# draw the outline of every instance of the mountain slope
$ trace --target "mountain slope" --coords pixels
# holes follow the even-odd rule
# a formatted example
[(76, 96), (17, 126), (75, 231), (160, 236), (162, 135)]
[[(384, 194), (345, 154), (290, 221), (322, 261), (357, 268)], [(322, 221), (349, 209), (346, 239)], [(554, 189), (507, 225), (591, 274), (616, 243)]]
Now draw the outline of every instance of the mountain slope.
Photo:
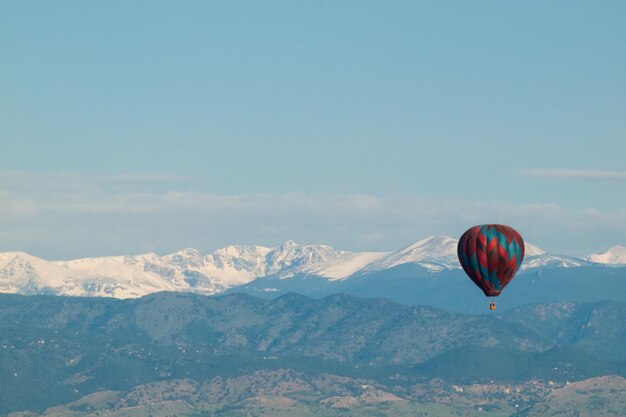
[(572, 346), (582, 351), (614, 361), (626, 361), (626, 317), (624, 313), (626, 309), (626, 302), (608, 301), (584, 304), (578, 303), (563, 303), (530, 305), (514, 309), (504, 314), (508, 319), (521, 324), (542, 335), (556, 344)]
[[(263, 277), (241, 286), (230, 288), (225, 293), (240, 292), (262, 297), (273, 298), (289, 292), (295, 292), (316, 297), (322, 297), (335, 293), (345, 293), (363, 297), (385, 297), (404, 304), (422, 304), (462, 312), (482, 313), (490, 302), (465, 274), (461, 269), (450, 269), (437, 271), (415, 264), (403, 264), (395, 267), (378, 271), (364, 271), (355, 274), (348, 279), (330, 282), (319, 277), (302, 274), (296, 275), (287, 280), (283, 280), (272, 277)], [(527, 304), (565, 302), (595, 302), (603, 300), (613, 300), (626, 301), (626, 269), (593, 264), (569, 268), (550, 266), (531, 268), (519, 272), (515, 278), (495, 301), (500, 311)]]
[[(486, 381), (517, 382), (548, 378), (561, 383), (590, 376), (625, 373), (624, 364), (615, 363), (569, 346), (561, 347), (519, 323), (494, 315), (465, 315), (423, 306), (404, 306), (382, 299), (361, 299), (340, 294), (316, 300), (292, 293), (270, 301), (239, 294), (215, 297), (178, 293), (160, 293), (133, 300), (75, 297), (0, 295), (0, 414), (29, 408), (39, 411), (57, 404), (68, 403), (95, 392), (128, 391), (139, 385), (184, 379), (204, 381), (216, 378), (235, 378), (260, 370), (291, 370), (308, 375), (335, 375), (339, 378), (367, 378), (408, 393), (414, 386), (439, 378), (467, 383)], [(622, 346), (610, 333), (601, 333), (607, 345)], [(618, 317), (624, 317), (626, 307), (615, 306)]]

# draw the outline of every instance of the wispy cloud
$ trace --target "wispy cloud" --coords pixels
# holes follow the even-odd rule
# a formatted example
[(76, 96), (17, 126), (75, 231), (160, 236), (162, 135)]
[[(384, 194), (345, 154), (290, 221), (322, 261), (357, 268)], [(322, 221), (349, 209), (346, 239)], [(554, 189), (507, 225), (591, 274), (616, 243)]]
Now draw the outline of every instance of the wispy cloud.
[[(132, 177), (118, 187), (101, 186), (110, 179), (72, 174), (46, 175), (12, 173), (10, 181), (0, 181), (0, 251), (23, 250), (43, 257), (62, 258), (155, 251), (165, 253), (185, 247), (194, 247), (207, 252), (229, 244), (257, 244), (272, 246), (291, 239), (304, 243), (326, 243), (345, 250), (392, 250), (431, 234), (459, 235), (470, 225), (485, 223), (502, 223), (514, 225), (532, 242), (548, 249), (565, 252), (578, 251), (582, 254), (591, 246), (603, 247), (626, 242), (626, 210), (608, 212), (591, 208), (582, 210), (567, 209), (555, 204), (515, 204), (504, 201), (464, 200), (449, 198), (437, 198), (414, 194), (382, 196), (355, 194), (304, 193), (222, 195), (203, 191), (184, 191), (188, 184), (181, 184), (166, 176), (157, 188), (152, 182)], [(3, 180), (8, 174), (0, 174)]]
[(521, 174), (525, 176), (534, 177), (554, 178), (577, 179), (613, 180), (626, 180), (626, 171), (595, 170), (575, 169), (527, 169), (522, 171)]

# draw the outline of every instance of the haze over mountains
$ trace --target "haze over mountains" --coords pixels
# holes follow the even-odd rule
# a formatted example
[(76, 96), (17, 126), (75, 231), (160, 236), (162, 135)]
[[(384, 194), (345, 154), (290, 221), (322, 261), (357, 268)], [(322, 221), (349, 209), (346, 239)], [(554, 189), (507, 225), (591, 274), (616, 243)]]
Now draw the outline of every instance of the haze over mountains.
[[(444, 278), (451, 275), (457, 280), (463, 277), (456, 255), (457, 240), (447, 236), (430, 236), (394, 252), (354, 252), (338, 250), (326, 245), (302, 245), (289, 241), (275, 248), (259, 246), (229, 246), (204, 256), (194, 249), (186, 249), (164, 256), (150, 253), (133, 256), (98, 257), (64, 261), (47, 261), (22, 252), (0, 252), (0, 292), (26, 294), (49, 294), (79, 296), (105, 296), (117, 298), (133, 298), (160, 291), (183, 291), (210, 295), (227, 291), (242, 291), (277, 295), (291, 290), (311, 295), (341, 291), (367, 296), (367, 291), (353, 291), (350, 287), (366, 282), (371, 288), (390, 283), (390, 274), (397, 278), (398, 273), (414, 277), (409, 284), (415, 287), (421, 277)], [(626, 266), (626, 247), (616, 246), (603, 253), (590, 255), (583, 259), (569, 256), (550, 254), (531, 244), (526, 244), (526, 257), (519, 274), (545, 274), (558, 269), (589, 268), (607, 273), (607, 266), (617, 267)], [(406, 301), (390, 295), (393, 300)]]

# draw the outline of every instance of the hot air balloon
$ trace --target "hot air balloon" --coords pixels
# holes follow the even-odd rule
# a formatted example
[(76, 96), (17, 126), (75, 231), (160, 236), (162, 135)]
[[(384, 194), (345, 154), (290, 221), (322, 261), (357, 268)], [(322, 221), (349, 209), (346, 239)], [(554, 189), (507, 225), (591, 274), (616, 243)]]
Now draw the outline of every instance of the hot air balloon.
[[(467, 230), (461, 237), (458, 243), (457, 252), (460, 263), (466, 273), (475, 284), (489, 297), (498, 296), (503, 289), (513, 278), (522, 263), (525, 251), (523, 239), (517, 231), (506, 225), (489, 224), (476, 226)], [(492, 300), (490, 310), (495, 310), (495, 304)]]

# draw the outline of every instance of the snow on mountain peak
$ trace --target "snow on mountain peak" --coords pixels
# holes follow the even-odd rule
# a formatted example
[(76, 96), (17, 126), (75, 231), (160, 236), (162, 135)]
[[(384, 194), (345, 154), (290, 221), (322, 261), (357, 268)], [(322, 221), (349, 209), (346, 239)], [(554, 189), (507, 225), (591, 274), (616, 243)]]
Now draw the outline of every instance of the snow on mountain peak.
[(525, 256), (537, 256), (542, 255), (547, 253), (542, 249), (532, 244), (526, 242), (524, 243), (525, 249)]
[(571, 268), (583, 266), (587, 263), (582, 259), (577, 258), (564, 255), (551, 254), (536, 246), (529, 243), (525, 243), (525, 257), (522, 263), (520, 270), (526, 270), (536, 268), (550, 267), (567, 268)]
[(200, 254), (197, 249), (190, 248), (186, 248), (178, 251), (172, 254), (164, 256), (163, 259), (168, 262), (184, 267), (188, 267), (199, 268), (202, 266), (202, 259)]
[(457, 255), (457, 248), (458, 240), (449, 236), (429, 236), (414, 243), (401, 250), (400, 253), (410, 253), (416, 261), (431, 260), (440, 260), (443, 258), (453, 257), (456, 261)]
[(520, 270), (526, 270), (536, 268), (550, 267), (567, 268), (573, 268), (582, 266), (587, 263), (585, 260), (564, 255), (559, 255), (544, 253), (533, 256), (529, 256), (523, 260)]
[(448, 236), (429, 236), (414, 243), (398, 251), (391, 253), (379, 260), (366, 267), (367, 270), (378, 270), (390, 268), (407, 263), (418, 263), (425, 267), (435, 270), (450, 269), (454, 269), (459, 268), (457, 253), (457, 248), (458, 240)]
[(265, 275), (265, 271), (266, 257), (270, 249), (262, 246), (228, 246), (217, 250), (204, 258), (204, 261), (207, 272), (211, 277), (228, 277), (223, 285), (230, 286), (235, 283), (241, 283), (246, 282), (257, 277)]
[(621, 265), (626, 264), (626, 247), (619, 245), (615, 245), (606, 251), (602, 253), (589, 255), (586, 259), (589, 261), (604, 264)]
[(194, 248), (186, 248), (178, 251), (168, 256), (175, 256), (185, 258), (198, 258), (200, 255), (200, 251)]
[[(366, 267), (367, 270), (378, 270), (390, 268), (407, 263), (414, 263), (434, 271), (440, 271), (444, 269), (456, 269), (461, 268), (458, 261), (457, 250), (458, 240), (452, 237), (443, 235), (445, 236), (430, 236), (422, 239), (371, 264)], [(532, 258), (524, 260), (523, 266), (529, 267), (544, 266), (548, 264), (555, 264), (559, 262), (564, 266), (581, 266), (572, 258), (558, 257), (558, 261), (555, 257), (546, 258), (546, 252), (533, 244), (525, 243), (525, 255)], [(532, 257), (538, 257), (533, 262)]]
[(8, 252), (0, 254), (0, 278), (8, 277), (12, 277), (16, 280), (22, 281), (27, 280), (31, 277), (36, 276), (35, 269), (33, 265), (33, 259), (38, 259), (23, 252)]
[(334, 250), (331, 246), (323, 245), (300, 245), (292, 241), (288, 241), (283, 244), (271, 250), (266, 257), (266, 274), (270, 275), (288, 269), (296, 267), (304, 267), (325, 262), (331, 260), (335, 259), (343, 252)]
[[(402, 264), (413, 263), (434, 272), (460, 268), (457, 257), (457, 240), (449, 236), (429, 236), (394, 252), (353, 252), (337, 250), (327, 245), (302, 245), (290, 240), (274, 248), (259, 246), (227, 246), (204, 256), (196, 249), (188, 248), (163, 256), (152, 253), (130, 256), (114, 256), (50, 262), (21, 252), (0, 253), (0, 291), (26, 294), (45, 293), (88, 296), (110, 296), (118, 298), (133, 298), (159, 291), (190, 291), (205, 294), (213, 294), (264, 277), (288, 278), (298, 274), (313, 275), (331, 280), (346, 279), (359, 272), (365, 273), (391, 268)], [(574, 267), (588, 264), (584, 259), (550, 254), (527, 242), (523, 269), (546, 267)], [(588, 259), (593, 262), (626, 264), (626, 247), (616, 246), (603, 254), (591, 255)]]

